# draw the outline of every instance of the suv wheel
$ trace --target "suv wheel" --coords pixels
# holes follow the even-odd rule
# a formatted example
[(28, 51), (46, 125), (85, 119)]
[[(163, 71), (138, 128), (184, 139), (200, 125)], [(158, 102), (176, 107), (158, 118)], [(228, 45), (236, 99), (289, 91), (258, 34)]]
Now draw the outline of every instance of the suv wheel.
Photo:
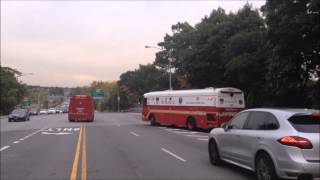
[(209, 142), (208, 146), (209, 156), (210, 161), (212, 165), (221, 165), (222, 161), (221, 161), (217, 145), (215, 141), (216, 140), (211, 139)]
[(274, 166), (272, 160), (267, 154), (263, 153), (257, 157), (256, 164), (256, 171), (257, 179), (260, 180), (274, 180), (278, 179), (276, 174)]

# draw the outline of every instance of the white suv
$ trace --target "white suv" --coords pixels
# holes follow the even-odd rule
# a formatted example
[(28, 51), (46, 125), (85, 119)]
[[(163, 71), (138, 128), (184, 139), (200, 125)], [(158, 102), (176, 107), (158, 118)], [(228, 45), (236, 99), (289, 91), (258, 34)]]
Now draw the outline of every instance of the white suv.
[(320, 137), (320, 111), (307, 109), (273, 109), (251, 109), (240, 112), (235, 116), (226, 124), (220, 128), (213, 129), (210, 133), (208, 148), (210, 161), (213, 165), (217, 165), (221, 164), (222, 160), (250, 170), (255, 171), (259, 180), (271, 180), (279, 177), (284, 178), (295, 179), (299, 178), (304, 179), (308, 178), (312, 179), (320, 179), (320, 145), (319, 141)]

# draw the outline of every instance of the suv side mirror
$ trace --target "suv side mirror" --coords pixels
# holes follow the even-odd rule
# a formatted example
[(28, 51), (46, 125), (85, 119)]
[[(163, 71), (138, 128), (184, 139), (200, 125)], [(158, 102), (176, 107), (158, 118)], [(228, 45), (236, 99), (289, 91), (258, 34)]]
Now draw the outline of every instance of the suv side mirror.
[(231, 125), (226, 124), (224, 127), (224, 130), (227, 131), (233, 128), (233, 126)]
[(220, 128), (225, 128), (226, 124), (227, 123), (222, 123), (220, 126)]

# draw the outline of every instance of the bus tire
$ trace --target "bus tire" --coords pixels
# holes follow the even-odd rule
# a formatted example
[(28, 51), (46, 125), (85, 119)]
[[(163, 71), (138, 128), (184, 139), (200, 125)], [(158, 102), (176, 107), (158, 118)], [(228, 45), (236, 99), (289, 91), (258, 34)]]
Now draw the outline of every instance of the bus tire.
[(155, 119), (154, 115), (150, 115), (149, 119), (151, 127), (152, 126), (157, 126), (158, 125), (156, 121), (156, 117)]
[(187, 120), (186, 125), (188, 130), (195, 130), (196, 128), (196, 124), (195, 120), (191, 117), (190, 116)]

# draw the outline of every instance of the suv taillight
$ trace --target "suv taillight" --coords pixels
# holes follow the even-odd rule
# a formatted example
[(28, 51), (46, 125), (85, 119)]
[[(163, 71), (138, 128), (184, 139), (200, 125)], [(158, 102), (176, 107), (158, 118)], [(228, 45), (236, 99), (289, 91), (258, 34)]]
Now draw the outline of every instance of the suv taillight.
[(283, 137), (279, 139), (278, 138), (278, 142), (284, 145), (293, 146), (298, 147), (302, 149), (311, 149), (313, 148), (312, 144), (308, 139), (296, 136), (287, 136)]
[(311, 116), (318, 117), (320, 117), (320, 113), (313, 113), (315, 114), (311, 114)]

